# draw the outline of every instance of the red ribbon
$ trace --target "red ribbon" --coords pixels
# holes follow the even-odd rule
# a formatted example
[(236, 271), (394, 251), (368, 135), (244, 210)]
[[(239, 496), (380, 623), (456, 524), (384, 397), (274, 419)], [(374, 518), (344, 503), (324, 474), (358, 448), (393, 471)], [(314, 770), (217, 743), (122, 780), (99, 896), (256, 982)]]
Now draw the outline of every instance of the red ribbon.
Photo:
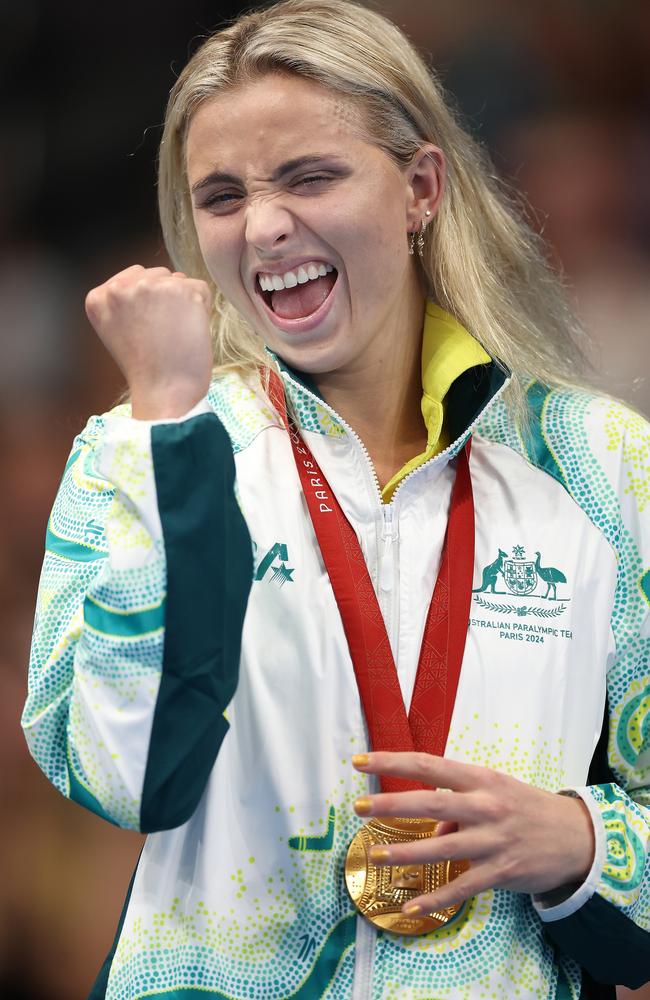
[[(284, 391), (280, 378), (272, 370), (269, 381), (269, 396), (287, 429), (310, 516), (341, 615), (373, 751), (419, 751), (442, 756), (449, 731), (467, 635), (471, 597), (474, 556), (474, 508), (469, 464), (470, 440), (459, 454), (440, 568), (427, 616), (410, 710), (407, 717), (385, 623), (357, 537), (313, 455), (292, 420), (288, 418)], [(422, 788), (421, 783), (382, 775), (381, 791), (399, 791)]]

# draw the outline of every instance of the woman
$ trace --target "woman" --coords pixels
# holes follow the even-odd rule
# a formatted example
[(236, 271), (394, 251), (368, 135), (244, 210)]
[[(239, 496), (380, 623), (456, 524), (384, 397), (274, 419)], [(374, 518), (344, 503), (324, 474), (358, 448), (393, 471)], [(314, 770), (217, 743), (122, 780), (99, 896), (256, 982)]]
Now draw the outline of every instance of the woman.
[[(518, 222), (409, 42), (382, 16), (341, 0), (292, 0), (245, 16), (203, 43), (172, 90), (161, 148), (159, 194), (164, 236), (177, 269), (130, 267), (88, 294), (87, 315), (126, 376), (132, 405), (92, 419), (75, 444), (50, 522), (24, 725), (32, 753), (59, 790), (113, 822), (151, 833), (138, 864), (115, 943), (93, 997), (570, 997), (602, 995), (593, 980), (637, 986), (650, 976), (645, 760), (647, 728), (648, 516), (636, 470), (647, 431), (634, 414), (578, 388), (572, 323), (529, 232)], [(608, 704), (609, 765), (594, 754)]]

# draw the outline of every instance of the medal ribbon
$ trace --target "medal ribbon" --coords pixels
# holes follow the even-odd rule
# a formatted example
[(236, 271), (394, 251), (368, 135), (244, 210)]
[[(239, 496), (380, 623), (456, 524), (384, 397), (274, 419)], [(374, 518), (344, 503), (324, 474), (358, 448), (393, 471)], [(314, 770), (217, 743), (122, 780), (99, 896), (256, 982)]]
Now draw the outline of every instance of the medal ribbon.
[[(474, 557), (474, 511), (469, 462), (470, 440), (459, 454), (440, 569), (428, 611), (410, 709), (407, 716), (384, 620), (358, 539), (314, 457), (287, 412), (284, 388), (278, 375), (271, 370), (268, 396), (287, 428), (305, 499), (342, 619), (373, 750), (398, 751), (419, 751), (442, 756), (446, 745), (462, 663), (469, 618)], [(421, 789), (422, 783), (388, 776), (381, 776), (382, 792)]]

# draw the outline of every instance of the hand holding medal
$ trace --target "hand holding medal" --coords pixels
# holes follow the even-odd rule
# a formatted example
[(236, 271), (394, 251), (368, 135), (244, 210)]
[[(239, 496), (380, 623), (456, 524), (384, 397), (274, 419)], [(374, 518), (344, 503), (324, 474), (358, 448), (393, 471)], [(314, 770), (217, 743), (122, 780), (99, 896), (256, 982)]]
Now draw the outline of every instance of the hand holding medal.
[[(582, 800), (542, 790), (499, 772), (422, 753), (394, 753), (378, 752), (354, 756), (353, 765), (364, 773), (400, 778), (437, 787), (379, 794), (357, 799), (355, 809), (359, 816), (392, 816), (420, 818), (422, 822), (440, 821), (432, 834), (405, 842), (370, 846), (369, 860), (375, 866), (393, 871), (468, 859), (465, 870), (428, 893), (414, 894), (402, 905), (402, 911), (411, 921), (446, 912), (484, 890), (497, 888), (541, 895), (565, 887), (564, 898), (587, 877), (594, 855), (594, 834), (590, 816)], [(445, 922), (439, 919), (432, 926)]]

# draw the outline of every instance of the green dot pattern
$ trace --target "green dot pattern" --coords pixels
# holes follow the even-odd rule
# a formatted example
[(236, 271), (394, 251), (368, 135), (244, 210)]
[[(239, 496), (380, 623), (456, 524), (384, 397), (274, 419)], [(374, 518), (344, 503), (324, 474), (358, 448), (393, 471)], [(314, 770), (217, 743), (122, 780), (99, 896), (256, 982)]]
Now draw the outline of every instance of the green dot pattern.
[[(306, 981), (320, 953), (326, 946), (335, 925), (355, 912), (344, 886), (344, 862), (349, 842), (362, 823), (352, 810), (353, 800), (365, 790), (365, 778), (353, 772), (352, 783), (345, 792), (338, 788), (326, 804), (318, 827), (327, 829), (329, 807), (333, 805), (337, 816), (333, 848), (327, 851), (288, 851), (289, 862), (261, 871), (257, 859), (246, 856), (240, 867), (229, 873), (236, 900), (247, 896), (247, 906), (239, 913), (233, 908), (209, 908), (203, 900), (174, 898), (168, 908), (146, 919), (138, 915), (128, 926), (119, 943), (112, 966), (107, 1000), (133, 1000), (148, 991), (193, 988), (216, 991), (229, 997), (256, 1000), (285, 1000)], [(345, 997), (351, 993), (354, 956), (342, 954), (324, 996)], [(295, 807), (285, 804), (277, 807), (286, 827), (291, 828)], [(305, 952), (306, 938), (314, 941)], [(351, 940), (346, 949), (353, 953)]]
[[(607, 685), (610, 714), (608, 759), (618, 785), (591, 787), (590, 792), (603, 813), (607, 842), (607, 857), (599, 889), (602, 896), (650, 931), (650, 871), (645, 861), (650, 839), (650, 639), (648, 597), (642, 585), (650, 567), (650, 429), (644, 419), (613, 400), (580, 392), (556, 390), (547, 393), (541, 413), (539, 430), (558, 465), (571, 496), (616, 552), (618, 572), (610, 625), (616, 644), (616, 657), (608, 669)], [(477, 433), (489, 440), (507, 445), (530, 460), (520, 436), (512, 430), (505, 406), (498, 401), (481, 422)], [(615, 821), (611, 808), (613, 795), (615, 806)], [(633, 799), (625, 790), (634, 788)]]
[[(70, 795), (70, 771), (114, 822), (127, 828), (139, 827), (139, 802), (127, 788), (128, 763), (114, 747), (105, 744), (87, 716), (110, 702), (119, 716), (144, 694), (153, 705), (159, 685), (163, 648), (163, 631), (121, 636), (98, 632), (84, 623), (84, 601), (86, 594), (111, 613), (124, 614), (145, 607), (158, 606), (165, 596), (166, 574), (163, 541), (151, 538), (137, 518), (128, 495), (142, 495), (147, 471), (151, 475), (151, 456), (140, 447), (118, 448), (113, 458), (117, 481), (123, 484), (124, 492), (115, 489), (96, 471), (96, 457), (103, 444), (104, 418), (94, 416), (75, 440), (67, 468), (56, 498), (50, 520), (51, 533), (64, 544), (46, 551), (39, 588), (29, 671), (29, 690), (22, 721), (30, 752), (51, 782), (63, 795)], [(137, 568), (108, 568), (108, 539), (128, 553), (138, 549), (146, 557)], [(117, 407), (112, 415), (127, 416), (129, 407)]]

